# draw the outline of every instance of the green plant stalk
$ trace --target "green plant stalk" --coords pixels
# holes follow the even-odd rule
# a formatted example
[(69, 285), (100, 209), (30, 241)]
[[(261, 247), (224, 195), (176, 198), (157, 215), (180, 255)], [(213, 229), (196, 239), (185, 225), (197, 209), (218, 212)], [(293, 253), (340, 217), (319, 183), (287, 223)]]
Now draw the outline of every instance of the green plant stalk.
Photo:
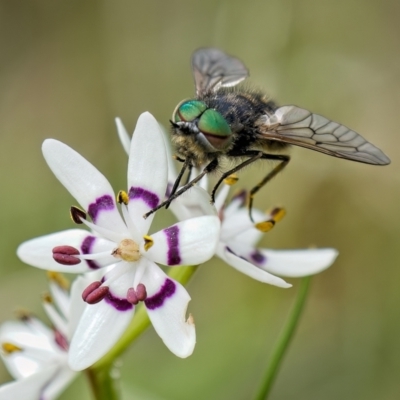
[(301, 280), (296, 299), (288, 319), (274, 348), (261, 385), (257, 394), (254, 400), (266, 400), (268, 397), (278, 372), (284, 356), (293, 337), (302, 313), (309, 290), (311, 277), (306, 277)]
[(103, 368), (99, 369), (88, 369), (85, 371), (89, 380), (93, 395), (96, 400), (119, 400), (120, 398), (119, 381), (112, 376), (112, 365), (108, 365)]
[[(151, 323), (144, 306), (142, 304), (138, 306), (134, 316), (130, 324), (122, 336), (113, 348), (101, 359), (86, 371), (92, 390), (94, 396), (96, 400), (117, 400), (120, 398), (118, 384), (117, 374), (112, 375), (115, 360), (122, 354), (135, 339), (149, 327)], [(187, 283), (196, 271), (199, 266), (185, 266), (181, 267), (171, 268), (168, 275), (172, 278), (184, 285)]]

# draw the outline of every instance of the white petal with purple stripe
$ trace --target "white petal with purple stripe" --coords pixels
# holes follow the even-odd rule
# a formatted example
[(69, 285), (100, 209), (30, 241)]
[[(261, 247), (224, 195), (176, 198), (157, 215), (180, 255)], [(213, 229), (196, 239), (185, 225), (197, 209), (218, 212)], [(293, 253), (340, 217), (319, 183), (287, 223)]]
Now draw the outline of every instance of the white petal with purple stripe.
[[(115, 262), (115, 258), (111, 256), (111, 252), (115, 247), (115, 243), (103, 238), (91, 235), (88, 231), (78, 229), (77, 228), (39, 237), (25, 242), (20, 245), (17, 250), (17, 254), (20, 259), (26, 263), (42, 269), (71, 273), (79, 273), (86, 272), (100, 268)], [(58, 246), (63, 246), (67, 245), (78, 249), (82, 255), (88, 254), (108, 252), (110, 256), (105, 256), (98, 260), (82, 260), (79, 264), (73, 265), (63, 265), (57, 262), (53, 258), (53, 249)]]
[(144, 302), (150, 319), (156, 331), (170, 351), (174, 353), (177, 357), (186, 358), (192, 354), (196, 341), (195, 327), (193, 319), (190, 315), (186, 320), (186, 312), (190, 297), (185, 288), (180, 284), (169, 277), (155, 264), (149, 263), (143, 276), (143, 281), (147, 289), (148, 297)]
[(167, 186), (167, 163), (163, 135), (158, 123), (150, 113), (143, 113), (139, 118), (132, 138), (128, 166), (128, 188), (129, 202), (128, 207), (131, 217), (138, 229), (142, 234), (146, 234), (151, 224), (154, 214), (145, 220), (143, 215), (158, 205), (164, 198)]
[(217, 254), (225, 261), (234, 268), (248, 276), (252, 278), (261, 282), (266, 283), (280, 287), (284, 288), (288, 288), (293, 285), (289, 284), (282, 279), (267, 272), (249, 262), (238, 255), (234, 253), (232, 249), (221, 243), (218, 245)]
[[(181, 265), (196, 265), (204, 262), (211, 258), (215, 253), (217, 244), (215, 240), (219, 233), (220, 227), (220, 222), (217, 216), (204, 216), (186, 220), (178, 223), (153, 235), (154, 244), (147, 252), (146, 257), (151, 260), (168, 266)], [(141, 250), (144, 254), (146, 250)]]
[(124, 232), (126, 228), (118, 211), (114, 198), (114, 191), (106, 178), (90, 163), (78, 153), (65, 144), (53, 139), (48, 139), (44, 141), (42, 148), (43, 154), (49, 166), (55, 175), (71, 194), (76, 199), (97, 225), (113, 230)]

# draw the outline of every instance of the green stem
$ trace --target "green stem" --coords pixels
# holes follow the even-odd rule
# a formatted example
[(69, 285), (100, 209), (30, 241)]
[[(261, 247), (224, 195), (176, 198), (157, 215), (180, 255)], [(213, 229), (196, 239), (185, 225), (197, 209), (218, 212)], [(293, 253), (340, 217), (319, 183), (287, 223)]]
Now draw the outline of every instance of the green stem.
[(301, 281), (296, 300), (286, 323), (272, 353), (269, 364), (267, 367), (262, 384), (255, 398), (257, 400), (266, 400), (270, 392), (277, 374), (284, 355), (286, 352), (294, 334), (302, 313), (309, 289), (311, 277), (304, 277)]
[(120, 393), (117, 379), (112, 376), (111, 367), (113, 366), (109, 365), (108, 368), (96, 369), (90, 369), (86, 370), (87, 376), (89, 380), (93, 395), (96, 400), (120, 400)]

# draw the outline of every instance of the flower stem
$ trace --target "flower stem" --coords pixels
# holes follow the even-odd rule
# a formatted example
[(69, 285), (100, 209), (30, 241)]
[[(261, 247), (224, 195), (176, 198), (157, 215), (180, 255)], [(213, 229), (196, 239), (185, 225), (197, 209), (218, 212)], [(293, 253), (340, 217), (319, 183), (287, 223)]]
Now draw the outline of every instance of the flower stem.
[(96, 400), (120, 400), (120, 393), (117, 380), (112, 374), (112, 365), (108, 365), (107, 367), (100, 369), (90, 369), (86, 370), (87, 376), (89, 380), (92, 390), (93, 395)]
[(254, 400), (266, 400), (270, 392), (282, 361), (294, 334), (302, 313), (309, 289), (311, 277), (306, 277), (301, 280), (296, 299), (288, 319), (276, 344), (271, 356), (269, 364), (265, 372), (264, 378), (257, 394)]

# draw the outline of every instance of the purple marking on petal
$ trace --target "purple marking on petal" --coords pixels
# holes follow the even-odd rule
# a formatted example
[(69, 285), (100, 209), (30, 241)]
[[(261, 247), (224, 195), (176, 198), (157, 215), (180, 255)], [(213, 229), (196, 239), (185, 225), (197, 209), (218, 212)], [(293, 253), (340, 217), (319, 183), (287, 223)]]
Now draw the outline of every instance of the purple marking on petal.
[(133, 305), (127, 301), (128, 300), (124, 298), (120, 298), (114, 295), (113, 295), (110, 290), (106, 296), (105, 296), (104, 300), (109, 304), (119, 311), (125, 311), (133, 309)]
[(97, 198), (95, 202), (90, 204), (88, 208), (88, 213), (95, 223), (98, 216), (101, 211), (113, 210), (115, 206), (113, 198), (109, 195), (105, 195), (98, 198)]
[(172, 189), (174, 185), (174, 183), (170, 182), (169, 181), (167, 185), (165, 197), (168, 198), (169, 198), (172, 192)]
[(266, 259), (266, 258), (262, 253), (257, 250), (254, 250), (254, 252), (250, 254), (250, 256), (251, 260), (258, 264), (262, 264), (265, 263)]
[(175, 293), (176, 289), (176, 285), (172, 280), (168, 279), (166, 279), (163, 285), (159, 291), (154, 295), (150, 297), (143, 301), (148, 309), (153, 310), (162, 306), (163, 305), (165, 300), (170, 297)]
[[(96, 237), (92, 236), (87, 236), (83, 241), (81, 246), (81, 250), (83, 254), (92, 254), (92, 247), (96, 239)], [(97, 269), (101, 268), (101, 266), (97, 264), (94, 260), (85, 260), (89, 267), (89, 268), (93, 269)]]
[(143, 188), (139, 187), (131, 187), (129, 191), (129, 198), (130, 200), (139, 199), (143, 200), (151, 209), (156, 207), (159, 204), (160, 200), (158, 196), (156, 194), (149, 191)]
[(181, 258), (179, 250), (179, 227), (175, 225), (168, 228), (164, 230), (165, 235), (166, 233), (168, 247), (167, 260), (167, 264), (170, 265), (175, 265), (180, 264), (181, 260)]

